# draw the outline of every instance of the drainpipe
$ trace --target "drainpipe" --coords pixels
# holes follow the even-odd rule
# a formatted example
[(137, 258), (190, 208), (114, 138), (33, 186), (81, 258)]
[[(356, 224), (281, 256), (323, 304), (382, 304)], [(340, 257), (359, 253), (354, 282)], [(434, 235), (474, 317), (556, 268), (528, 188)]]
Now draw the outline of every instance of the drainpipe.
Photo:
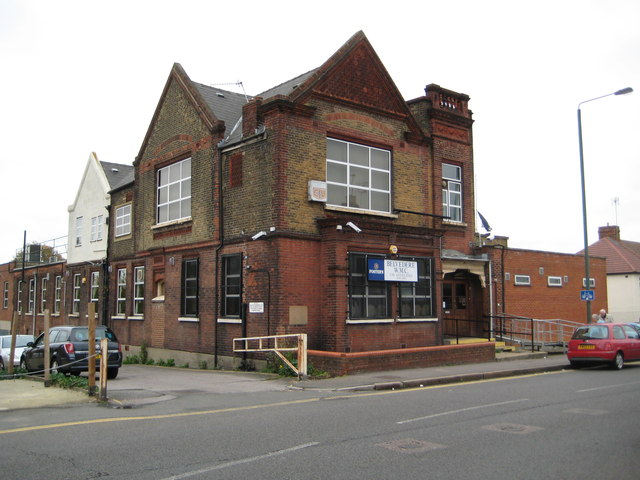
[(220, 141), (217, 146), (218, 159), (218, 201), (219, 209), (218, 213), (219, 233), (219, 243), (215, 250), (214, 292), (214, 366), (218, 368), (218, 344), (219, 340), (217, 316), (219, 309), (219, 259), (220, 251), (224, 245), (223, 192), (222, 181), (223, 183), (222, 166), (222, 150), (224, 141)]

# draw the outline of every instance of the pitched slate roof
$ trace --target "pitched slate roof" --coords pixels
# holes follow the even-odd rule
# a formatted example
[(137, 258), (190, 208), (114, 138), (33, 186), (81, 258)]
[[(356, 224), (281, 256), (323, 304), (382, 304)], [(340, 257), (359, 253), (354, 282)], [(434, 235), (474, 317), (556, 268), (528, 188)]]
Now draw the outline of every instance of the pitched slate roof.
[(230, 134), (241, 117), (242, 113), (242, 106), (248, 102), (251, 98), (242, 94), (228, 91), (195, 82), (192, 82), (208, 106), (218, 119), (225, 122), (226, 134)]
[(111, 190), (113, 190), (130, 183), (134, 182), (134, 169), (133, 165), (118, 164), (109, 162), (99, 161), (103, 169)]
[(318, 70), (317, 68), (310, 71), (281, 84), (270, 89), (262, 93), (258, 96), (266, 100), (277, 95), (290, 95), (298, 86), (302, 84)]
[(617, 240), (610, 237), (604, 237), (589, 247), (589, 255), (606, 257), (607, 270), (607, 274), (617, 274), (640, 273), (640, 243), (622, 240)]

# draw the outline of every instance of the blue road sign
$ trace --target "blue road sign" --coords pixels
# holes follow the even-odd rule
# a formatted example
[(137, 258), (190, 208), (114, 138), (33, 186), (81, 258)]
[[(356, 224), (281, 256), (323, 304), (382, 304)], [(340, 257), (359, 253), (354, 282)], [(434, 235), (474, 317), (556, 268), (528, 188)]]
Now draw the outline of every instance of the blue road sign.
[(595, 297), (595, 295), (594, 290), (581, 290), (581, 295), (580, 293), (581, 300), (586, 301), (594, 301)]

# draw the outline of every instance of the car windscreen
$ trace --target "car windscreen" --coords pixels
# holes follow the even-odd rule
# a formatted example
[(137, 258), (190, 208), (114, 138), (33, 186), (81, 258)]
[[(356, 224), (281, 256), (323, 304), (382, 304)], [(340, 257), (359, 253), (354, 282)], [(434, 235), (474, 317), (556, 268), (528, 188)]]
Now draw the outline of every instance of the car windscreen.
[(607, 339), (609, 334), (608, 331), (608, 327), (594, 325), (592, 326), (579, 327), (573, 334), (572, 339), (580, 339), (584, 340), (591, 339)]
[[(88, 328), (74, 328), (70, 336), (70, 341), (74, 342), (75, 341), (80, 342), (84, 341), (88, 341), (89, 334), (88, 333)], [(106, 328), (102, 327), (103, 328), (97, 327), (95, 331), (95, 335), (98, 340), (103, 338), (107, 338), (108, 340), (117, 342), (117, 339), (114, 333), (110, 330)]]

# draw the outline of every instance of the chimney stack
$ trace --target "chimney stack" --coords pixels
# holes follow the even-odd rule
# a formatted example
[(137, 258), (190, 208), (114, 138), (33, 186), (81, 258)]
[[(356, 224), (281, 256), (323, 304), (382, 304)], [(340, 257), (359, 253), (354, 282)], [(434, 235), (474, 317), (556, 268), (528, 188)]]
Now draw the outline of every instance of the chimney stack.
[(613, 240), (620, 241), (620, 230), (619, 226), (612, 226), (606, 225), (608, 226), (599, 227), (598, 231), (599, 239), (608, 238), (612, 238)]

